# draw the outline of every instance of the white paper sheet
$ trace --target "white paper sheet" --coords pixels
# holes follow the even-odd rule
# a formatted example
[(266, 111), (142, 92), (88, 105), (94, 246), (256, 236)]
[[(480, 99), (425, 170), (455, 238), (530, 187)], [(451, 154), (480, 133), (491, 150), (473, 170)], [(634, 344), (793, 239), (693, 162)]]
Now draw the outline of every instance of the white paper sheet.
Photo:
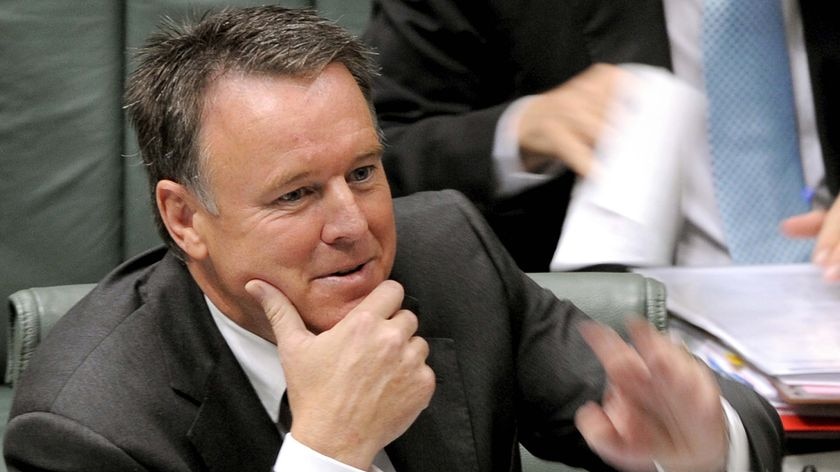
[(647, 66), (625, 64), (624, 69), (630, 72), (628, 79), (623, 81), (608, 119), (609, 125), (596, 146), (596, 157), (600, 163), (597, 174), (579, 181), (575, 188), (559, 243), (551, 264), (551, 270), (565, 270), (603, 262), (641, 266), (670, 264), (681, 220), (681, 195), (682, 179), (681, 152), (687, 130), (705, 126), (705, 103), (701, 94), (676, 79), (670, 72)]

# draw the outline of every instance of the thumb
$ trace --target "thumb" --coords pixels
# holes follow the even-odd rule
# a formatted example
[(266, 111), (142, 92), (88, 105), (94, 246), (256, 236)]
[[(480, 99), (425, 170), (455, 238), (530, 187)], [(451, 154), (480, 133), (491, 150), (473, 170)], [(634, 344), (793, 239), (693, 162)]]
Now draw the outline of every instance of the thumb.
[(303, 338), (312, 335), (307, 329), (295, 307), (281, 291), (272, 285), (259, 279), (253, 279), (246, 283), (245, 290), (259, 302), (269, 321), (277, 343), (278, 349), (282, 350), (284, 346), (298, 342)]
[(789, 237), (796, 238), (808, 238), (817, 236), (824, 222), (826, 214), (825, 210), (815, 210), (810, 212), (790, 217), (781, 222), (781, 229), (783, 234)]

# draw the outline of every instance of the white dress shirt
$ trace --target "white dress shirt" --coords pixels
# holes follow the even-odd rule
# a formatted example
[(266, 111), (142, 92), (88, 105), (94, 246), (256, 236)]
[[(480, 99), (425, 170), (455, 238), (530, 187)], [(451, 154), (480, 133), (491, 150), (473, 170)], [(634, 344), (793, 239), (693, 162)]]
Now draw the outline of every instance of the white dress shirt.
[[(728, 265), (732, 263), (725, 243), (723, 226), (715, 197), (710, 154), (708, 148), (705, 129), (697, 129), (697, 135), (687, 137), (692, 142), (698, 143), (685, 153), (685, 173), (683, 177), (682, 210), (683, 227), (675, 249), (675, 265)], [(821, 148), (817, 132), (812, 92), (798, 3), (794, 0), (783, 0), (800, 143), (800, 148), (805, 184), (812, 188), (816, 187), (825, 175)], [(675, 76), (702, 93), (704, 89), (701, 40), (703, 0), (663, 0)], [(518, 140), (516, 133), (521, 112), (529, 97), (524, 97), (515, 102), (507, 109), (498, 122), (493, 150), (499, 187), (497, 191), (500, 196), (510, 195), (547, 180), (551, 176), (528, 174), (523, 168), (519, 157)]]

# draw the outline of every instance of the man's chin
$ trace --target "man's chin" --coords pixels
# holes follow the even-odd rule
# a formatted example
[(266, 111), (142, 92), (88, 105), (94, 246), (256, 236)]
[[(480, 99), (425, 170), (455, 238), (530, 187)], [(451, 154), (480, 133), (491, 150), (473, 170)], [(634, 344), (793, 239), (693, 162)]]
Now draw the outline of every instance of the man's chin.
[(360, 304), (364, 297), (360, 297), (337, 306), (333, 306), (329, 308), (318, 310), (317, 308), (308, 316), (302, 316), (306, 325), (309, 330), (316, 334), (332, 329), (336, 325), (341, 321), (354, 309)]

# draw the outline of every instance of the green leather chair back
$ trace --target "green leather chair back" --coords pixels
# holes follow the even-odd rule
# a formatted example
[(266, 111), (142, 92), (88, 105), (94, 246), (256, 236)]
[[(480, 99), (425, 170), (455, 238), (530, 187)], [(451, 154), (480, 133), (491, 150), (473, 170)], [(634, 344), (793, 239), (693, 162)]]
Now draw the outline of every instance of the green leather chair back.
[(666, 291), (664, 285), (658, 281), (635, 273), (575, 272), (573, 273), (530, 273), (529, 276), (542, 286), (549, 289), (559, 297), (568, 297), (582, 310), (599, 321), (610, 326), (626, 338), (624, 319), (629, 315), (644, 316), (661, 331), (667, 329)]

